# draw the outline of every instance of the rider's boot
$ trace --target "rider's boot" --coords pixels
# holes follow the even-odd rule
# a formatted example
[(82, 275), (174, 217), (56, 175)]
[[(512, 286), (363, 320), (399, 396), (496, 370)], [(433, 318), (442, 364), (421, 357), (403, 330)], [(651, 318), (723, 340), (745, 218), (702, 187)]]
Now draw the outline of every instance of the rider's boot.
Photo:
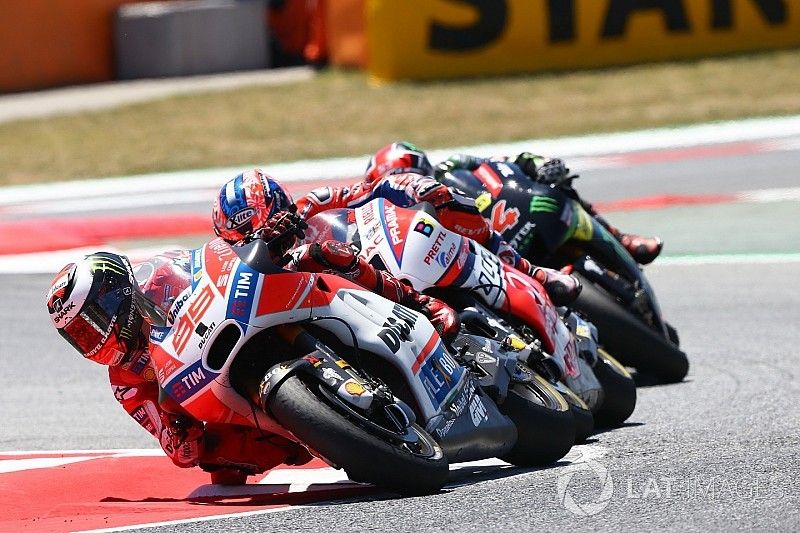
[(229, 486), (234, 485), (242, 485), (246, 484), (248, 475), (240, 470), (233, 468), (221, 468), (210, 472), (212, 484), (225, 485)]
[(609, 231), (622, 245), (631, 255), (637, 263), (644, 265), (652, 262), (661, 252), (663, 245), (663, 241), (658, 237), (645, 237), (634, 234), (624, 233), (610, 224), (599, 215), (594, 214), (595, 219)]

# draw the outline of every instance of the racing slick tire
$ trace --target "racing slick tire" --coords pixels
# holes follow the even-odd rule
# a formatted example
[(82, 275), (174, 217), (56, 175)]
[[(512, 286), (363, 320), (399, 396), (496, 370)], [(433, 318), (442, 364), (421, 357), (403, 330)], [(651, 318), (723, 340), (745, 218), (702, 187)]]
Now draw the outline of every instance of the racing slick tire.
[(430, 494), (439, 491), (446, 482), (449, 471), (448, 461), (437, 442), (418, 425), (413, 424), (406, 430), (415, 433), (417, 443), (410, 445), (400, 439), (389, 439), (386, 435), (370, 429), (368, 423), (356, 416), (346, 413), (346, 409), (337, 408), (322, 392), (319, 385), (312, 379), (302, 379), (296, 375), (285, 380), (271, 396), (267, 409), (277, 421), (310, 448), (332, 463), (342, 468), (353, 481), (368, 483), (406, 495)]
[(603, 387), (604, 399), (598, 410), (594, 414), (595, 424), (599, 427), (617, 427), (626, 421), (635, 409), (637, 398), (636, 385), (630, 373), (615, 359), (603, 349), (599, 347), (597, 362), (593, 368), (596, 377)]
[(636, 368), (638, 372), (651, 375), (662, 383), (673, 383), (682, 381), (688, 372), (689, 364), (686, 354), (668, 339), (651, 328), (617, 303), (613, 297), (583, 276), (575, 272), (584, 287), (571, 307), (585, 313), (590, 321), (597, 326), (601, 343), (625, 365)]
[(538, 374), (532, 373), (533, 379), (528, 383), (513, 383), (504, 401), (499, 405), (501, 412), (510, 418), (517, 427), (518, 437), (514, 447), (505, 455), (499, 458), (512, 464), (525, 467), (549, 465), (564, 457), (575, 442), (575, 421), (566, 401), (557, 390)]

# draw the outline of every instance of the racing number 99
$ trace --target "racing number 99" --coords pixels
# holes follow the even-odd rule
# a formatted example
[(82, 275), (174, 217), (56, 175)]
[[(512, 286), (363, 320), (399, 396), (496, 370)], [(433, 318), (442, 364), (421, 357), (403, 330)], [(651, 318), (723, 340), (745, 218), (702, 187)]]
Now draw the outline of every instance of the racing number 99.
[(180, 319), (178, 323), (172, 339), (172, 345), (179, 356), (185, 348), (197, 324), (206, 312), (214, 298), (214, 295), (210, 285), (206, 285), (197, 295), (189, 306), (186, 312)]

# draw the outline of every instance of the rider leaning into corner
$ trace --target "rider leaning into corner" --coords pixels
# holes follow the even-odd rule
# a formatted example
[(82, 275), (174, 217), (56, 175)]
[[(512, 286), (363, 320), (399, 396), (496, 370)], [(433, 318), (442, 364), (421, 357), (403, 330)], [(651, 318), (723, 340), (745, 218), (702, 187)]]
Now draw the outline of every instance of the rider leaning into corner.
[(115, 398), (132, 418), (157, 439), (164, 451), (177, 466), (187, 468), (199, 465), (211, 473), (212, 482), (227, 484), (243, 483), (248, 475), (262, 472), (279, 464), (303, 464), (312, 458), (305, 449), (277, 435), (265, 435), (250, 428), (200, 422), (192, 417), (160, 390), (150, 356), (148, 343), (150, 328), (134, 301), (142, 296), (167, 313), (180, 294), (191, 285), (189, 251), (174, 251), (158, 255), (134, 267), (125, 256), (103, 252), (92, 254), (75, 264), (68, 264), (55, 276), (47, 295), (47, 306), (52, 323), (63, 338), (87, 359), (108, 366), (110, 384)]
[[(658, 237), (646, 237), (628, 233), (624, 233), (604, 219), (594, 208), (592, 204), (583, 199), (572, 186), (572, 182), (576, 175), (571, 175), (563, 160), (558, 158), (547, 158), (527, 152), (521, 152), (513, 160), (509, 157), (502, 157), (482, 158), (474, 156), (461, 154), (454, 155), (436, 166), (435, 173), (437, 177), (448, 171), (462, 169), (474, 171), (486, 161), (513, 162), (530, 178), (538, 182), (552, 186), (559, 187), (569, 196), (580, 203), (583, 208), (614, 236), (639, 264), (650, 264), (660, 253), (663, 246), (662, 240)], [(396, 143), (387, 148), (394, 150), (399, 149), (393, 147), (414, 146), (407, 143)]]
[[(198, 466), (211, 473), (212, 483), (243, 484), (248, 476), (263, 472), (280, 464), (300, 465), (312, 459), (306, 449), (282, 437), (251, 428), (202, 422), (192, 417), (160, 390), (149, 350), (150, 326), (143, 316), (148, 303), (158, 306), (167, 316), (177, 299), (191, 283), (189, 251), (170, 251), (133, 266), (125, 256), (104, 252), (88, 255), (78, 264), (68, 264), (56, 275), (47, 294), (46, 304), (53, 324), (61, 336), (87, 359), (108, 366), (110, 383), (115, 397), (128, 414), (157, 439), (174, 464), (183, 468)], [(329, 272), (341, 275), (381, 295), (425, 314), (444, 337), (457, 329), (455, 312), (441, 301), (421, 294), (387, 273), (378, 271), (355, 256), (350, 248), (333, 240), (296, 248), (290, 268), (313, 272)], [(247, 202), (258, 196), (260, 208), (254, 219), (259, 221), (262, 235), (278, 244), (277, 255), (281, 256), (292, 247), (304, 224), (286, 208), (292, 203), (288, 194), (275, 182), (262, 173), (254, 171), (235, 177), (231, 199), (238, 195), (239, 201)], [(241, 242), (244, 235), (227, 232), (225, 236)]]
[[(370, 161), (364, 179), (351, 186), (318, 188), (297, 201), (297, 214), (306, 220), (318, 213), (331, 209), (359, 207), (376, 198), (383, 198), (400, 207), (408, 207), (424, 202), (432, 204), (441, 223), (449, 229), (478, 242), (504, 261), (542, 283), (556, 305), (566, 305), (574, 301), (581, 289), (579, 281), (574, 277), (555, 270), (535, 266), (522, 257), (491, 228), (488, 221), (482, 217), (475, 206), (474, 200), (437, 182), (433, 177), (433, 168), (426, 156), (411, 145), (395, 143), (380, 150)], [(252, 197), (251, 202), (246, 205), (229, 200), (237, 185), (230, 182), (221, 189), (214, 212), (214, 224), (216, 233), (231, 242), (250, 233), (261, 231), (261, 221), (258, 216), (236, 215), (257, 212), (259, 196)], [(338, 251), (347, 255), (348, 261), (355, 261), (353, 251), (346, 252), (344, 246), (339, 245)], [(319, 257), (318, 247), (307, 255)]]
[[(557, 272), (547, 269), (538, 270), (513, 250), (477, 211), (473, 199), (441, 184), (431, 177), (456, 169), (475, 170), (488, 159), (467, 155), (454, 155), (434, 168), (424, 152), (409, 142), (396, 142), (383, 147), (370, 159), (365, 176), (361, 182), (345, 187), (324, 187), (316, 189), (297, 201), (299, 213), (305, 220), (324, 210), (345, 207), (358, 207), (378, 197), (384, 198), (401, 207), (407, 207), (423, 201), (433, 204), (442, 223), (450, 229), (477, 241), (517, 268), (530, 273), (552, 293), (547, 283), (548, 278), (566, 283), (563, 276), (559, 278)], [(494, 157), (490, 160), (503, 162), (512, 161), (530, 178), (549, 185), (558, 186), (574, 199), (618, 240), (640, 264), (649, 264), (660, 254), (663, 244), (659, 237), (645, 237), (620, 231), (599, 215), (592, 205), (580, 197), (571, 185), (573, 177), (562, 159), (548, 158), (523, 151), (512, 160), (508, 157)]]

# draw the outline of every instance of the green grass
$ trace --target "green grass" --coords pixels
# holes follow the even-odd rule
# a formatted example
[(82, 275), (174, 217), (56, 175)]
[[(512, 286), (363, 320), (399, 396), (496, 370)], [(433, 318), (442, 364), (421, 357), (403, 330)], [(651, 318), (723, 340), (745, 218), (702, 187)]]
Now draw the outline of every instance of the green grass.
[(366, 154), (395, 139), (408, 139), (427, 149), (461, 145), (681, 124), (747, 117), (800, 113), (800, 51), (794, 50), (695, 61), (565, 73), (426, 83), (402, 83), (380, 86), (369, 85), (363, 73), (327, 71), (311, 80), (280, 86), (249, 87), (221, 93), (193, 94), (97, 112), (0, 124), (0, 185), (223, 166), (243, 166), (311, 158)]

